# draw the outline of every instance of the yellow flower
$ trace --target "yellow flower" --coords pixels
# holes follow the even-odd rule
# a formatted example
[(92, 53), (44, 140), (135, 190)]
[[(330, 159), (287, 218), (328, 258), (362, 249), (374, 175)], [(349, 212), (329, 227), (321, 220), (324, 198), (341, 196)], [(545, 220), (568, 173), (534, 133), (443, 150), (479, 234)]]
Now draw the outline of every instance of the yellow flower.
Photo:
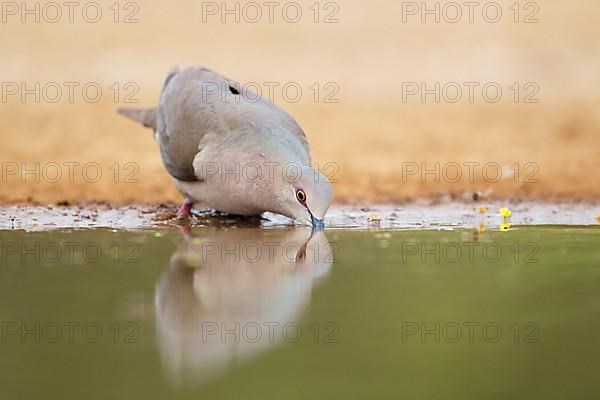
[(480, 213), (482, 214), (486, 212), (487, 210), (487, 208), (485, 207), (480, 207), (479, 210)]
[(508, 231), (511, 227), (511, 223), (510, 223), (505, 222), (500, 225), (500, 230), (503, 231)]
[(512, 213), (511, 212), (508, 208), (504, 207), (500, 209), (499, 212), (502, 217), (507, 218), (511, 217)]
[(381, 218), (379, 214), (375, 213), (376, 214), (372, 214), (368, 219), (369, 222), (377, 222), (381, 221)]
[(485, 225), (481, 224), (479, 228), (479, 232), (482, 233), (487, 231), (487, 229)]

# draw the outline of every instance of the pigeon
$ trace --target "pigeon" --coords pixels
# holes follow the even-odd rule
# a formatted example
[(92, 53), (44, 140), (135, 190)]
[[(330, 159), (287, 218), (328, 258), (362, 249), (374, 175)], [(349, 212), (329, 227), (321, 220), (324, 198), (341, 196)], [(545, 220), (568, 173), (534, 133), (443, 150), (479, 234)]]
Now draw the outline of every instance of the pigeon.
[(301, 224), (311, 225), (315, 228), (324, 228), (323, 220), (332, 200), (332, 187), (327, 177), (311, 166), (310, 148), (303, 130), (289, 114), (265, 97), (216, 72), (202, 66), (193, 66), (182, 70), (175, 66), (166, 77), (157, 107), (144, 109), (119, 108), (119, 113), (154, 131), (164, 166), (185, 199), (178, 213), (180, 217), (188, 217), (193, 206), (241, 216), (258, 216), (265, 212), (283, 215)]

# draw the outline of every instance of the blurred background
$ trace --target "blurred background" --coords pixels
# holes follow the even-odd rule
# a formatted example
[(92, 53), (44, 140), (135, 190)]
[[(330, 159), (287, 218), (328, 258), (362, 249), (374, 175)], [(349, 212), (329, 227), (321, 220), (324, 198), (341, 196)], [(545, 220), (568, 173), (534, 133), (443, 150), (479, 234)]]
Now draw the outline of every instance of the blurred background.
[(298, 120), (311, 142), (314, 160), (335, 182), (335, 200), (340, 203), (395, 202), (424, 197), (440, 199), (470, 198), (474, 192), (497, 198), (579, 201), (597, 199), (600, 194), (600, 108), (600, 29), (597, 22), (600, 4), (592, 0), (563, 0), (476, 2), (472, 9), (463, 3), (338, 0), (334, 2), (257, 2), (144, 1), (79, 3), (71, 9), (62, 3), (3, 2), (0, 36), (2, 96), (0, 106), (1, 202), (41, 203), (105, 201), (116, 204), (177, 201), (181, 199), (163, 167), (151, 132), (115, 114), (120, 106), (149, 107), (156, 105), (166, 73), (174, 65), (202, 64), (240, 82), (257, 86)]

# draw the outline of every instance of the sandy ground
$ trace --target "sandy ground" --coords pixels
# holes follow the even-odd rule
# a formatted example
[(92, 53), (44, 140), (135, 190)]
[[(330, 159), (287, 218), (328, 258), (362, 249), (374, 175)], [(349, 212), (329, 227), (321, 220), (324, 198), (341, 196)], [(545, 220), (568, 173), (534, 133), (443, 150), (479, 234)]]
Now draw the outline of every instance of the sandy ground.
[[(371, 229), (375, 230), (414, 229), (474, 229), (479, 232), (504, 228), (509, 230), (534, 225), (600, 226), (600, 204), (541, 204), (537, 202), (457, 202), (437, 203), (419, 201), (399, 206), (384, 205), (374, 206), (337, 206), (330, 210), (325, 220), (327, 229)], [(156, 206), (142, 206), (134, 205), (118, 207), (102, 204), (81, 206), (5, 206), (0, 208), (0, 230), (42, 231), (60, 229), (106, 228), (115, 229), (166, 229), (184, 227), (276, 227), (291, 224), (289, 219), (273, 214), (265, 214), (262, 219), (239, 218), (195, 210), (191, 219), (181, 220), (175, 216), (176, 204), (163, 204)], [(498, 211), (504, 207), (509, 208), (512, 214), (509, 218), (502, 217)]]
[[(27, 89), (54, 83), (76, 82), (79, 86), (70, 102), (66, 91), (57, 103), (50, 102), (46, 92), (37, 103), (34, 95), (7, 95), (4, 85), (0, 107), (0, 202), (5, 204), (26, 203), (39, 205), (104, 201), (117, 205), (177, 202), (181, 199), (164, 170), (152, 134), (114, 113), (118, 106), (154, 106), (165, 75), (172, 65), (204, 64), (242, 82), (298, 84), (304, 93), (298, 102), (288, 101), (278, 90), (272, 98), (297, 118), (309, 137), (315, 160), (335, 182), (335, 202), (357, 204), (398, 203), (415, 198), (464, 199), (479, 191), (485, 198), (559, 201), (600, 200), (600, 86), (600, 30), (595, 17), (600, 11), (598, 1), (538, 0), (537, 24), (514, 23), (510, 7), (514, 1), (500, 1), (505, 16), (499, 23), (488, 23), (479, 16), (473, 23), (421, 22), (417, 15), (402, 23), (402, 2), (345, 0), (337, 2), (336, 24), (315, 23), (310, 7), (313, 1), (300, 1), (305, 17), (295, 24), (276, 17), (274, 23), (226, 20), (214, 15), (203, 21), (202, 3), (185, 0), (178, 3), (138, 1), (137, 24), (114, 23), (110, 2), (100, 2), (105, 14), (98, 23), (89, 23), (76, 15), (74, 23), (20, 22), (17, 14), (0, 25), (1, 74), (3, 83), (25, 84)], [(406, 83), (426, 83), (429, 88), (453, 82), (497, 83), (504, 91), (500, 100), (493, 104), (476, 91), (473, 103), (465, 97), (452, 104), (444, 94), (438, 104), (433, 95), (406, 97)], [(80, 88), (91, 81), (101, 87), (103, 95), (99, 102), (86, 101)], [(536, 84), (535, 103), (525, 102), (528, 82)], [(316, 81), (320, 90), (317, 102), (311, 88)], [(519, 98), (510, 88), (518, 82)], [(125, 103), (127, 94), (138, 103)], [(335, 93), (324, 87), (333, 82)], [(327, 94), (338, 103), (325, 102)]]

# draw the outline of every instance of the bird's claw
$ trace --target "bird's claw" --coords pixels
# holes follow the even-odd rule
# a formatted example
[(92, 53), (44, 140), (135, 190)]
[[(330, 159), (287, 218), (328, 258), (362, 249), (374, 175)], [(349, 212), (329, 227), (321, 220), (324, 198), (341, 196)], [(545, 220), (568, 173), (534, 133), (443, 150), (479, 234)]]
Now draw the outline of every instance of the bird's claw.
[(187, 200), (185, 200), (181, 206), (177, 214), (178, 219), (183, 219), (188, 218), (190, 217), (193, 204), (193, 203)]

